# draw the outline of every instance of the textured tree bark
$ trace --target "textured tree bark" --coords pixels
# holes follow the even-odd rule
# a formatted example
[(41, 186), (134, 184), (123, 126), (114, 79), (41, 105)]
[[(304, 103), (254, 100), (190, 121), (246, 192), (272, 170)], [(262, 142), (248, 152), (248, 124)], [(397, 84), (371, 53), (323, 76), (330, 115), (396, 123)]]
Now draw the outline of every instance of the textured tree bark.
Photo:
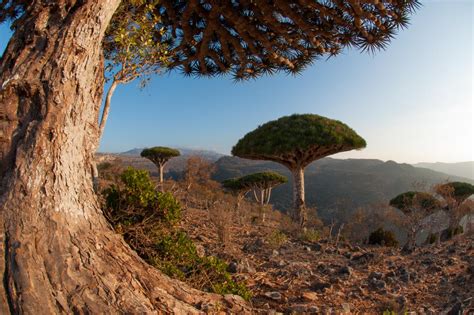
[(293, 193), (294, 201), (295, 217), (303, 228), (306, 225), (307, 219), (307, 213), (305, 203), (305, 198), (304, 175), (304, 167), (298, 167), (294, 169), (293, 168), (292, 172), (294, 180)]
[(92, 184), (92, 164), (98, 141), (99, 129), (97, 125), (103, 86), (103, 63), (100, 43), (108, 23), (120, 0), (60, 0), (32, 2), (0, 61), (0, 150), (2, 183), (0, 197), (0, 270), (3, 280), (0, 290), (0, 314), (47, 314), (70, 313), (112, 314), (119, 313), (197, 313), (221, 308), (239, 312), (249, 311), (241, 298), (202, 293), (165, 276), (142, 261), (108, 225), (101, 212)]

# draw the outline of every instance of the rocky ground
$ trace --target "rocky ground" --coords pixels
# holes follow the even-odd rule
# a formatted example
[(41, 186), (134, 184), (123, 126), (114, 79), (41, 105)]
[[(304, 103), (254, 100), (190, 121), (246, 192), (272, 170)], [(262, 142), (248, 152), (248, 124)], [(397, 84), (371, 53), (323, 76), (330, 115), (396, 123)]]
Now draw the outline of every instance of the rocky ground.
[(286, 241), (274, 239), (280, 223), (275, 221), (266, 222), (265, 224), (233, 223), (229, 225), (230, 242), (224, 247), (218, 238), (216, 228), (210, 219), (208, 210), (189, 209), (185, 211), (182, 226), (206, 254), (219, 256), (231, 262), (229, 269), (240, 279), (244, 280), (253, 292), (252, 303), (256, 313), (267, 314), (275, 313), (320, 314), (348, 314), (353, 313), (380, 314), (387, 310), (417, 314), (474, 314), (474, 236), (464, 236), (437, 246), (433, 245), (422, 247), (409, 254), (404, 254), (398, 249), (379, 247), (357, 246), (341, 241), (336, 247), (334, 240), (304, 241), (297, 238), (290, 238)]

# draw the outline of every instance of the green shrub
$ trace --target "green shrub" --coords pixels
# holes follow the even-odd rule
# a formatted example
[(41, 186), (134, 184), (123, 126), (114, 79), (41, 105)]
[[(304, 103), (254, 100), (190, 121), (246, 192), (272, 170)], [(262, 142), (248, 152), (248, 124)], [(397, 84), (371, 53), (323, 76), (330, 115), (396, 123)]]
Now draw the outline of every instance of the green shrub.
[(299, 234), (299, 239), (303, 241), (314, 243), (319, 241), (320, 239), (320, 233), (318, 230), (312, 229), (305, 229), (307, 230), (303, 231)]
[(268, 243), (271, 248), (278, 248), (280, 247), (288, 241), (288, 238), (286, 234), (281, 231), (277, 230), (268, 235), (266, 239)]
[(380, 245), (384, 246), (395, 247), (399, 246), (399, 244), (396, 238), (394, 233), (391, 231), (387, 231), (382, 228), (380, 228), (370, 234), (369, 239), (369, 244), (376, 245)]
[(129, 168), (120, 175), (120, 182), (107, 188), (103, 193), (105, 201), (104, 207), (104, 213), (110, 222), (118, 232), (122, 234), (125, 240), (143, 259), (169, 276), (176, 278), (188, 283), (198, 289), (221, 294), (237, 294), (248, 300), (252, 294), (244, 284), (234, 281), (231, 275), (226, 271), (228, 266), (225, 262), (214, 257), (200, 257), (195, 245), (185, 232), (175, 227), (181, 217), (181, 206), (172, 194), (155, 191), (154, 185), (146, 171), (137, 170)]

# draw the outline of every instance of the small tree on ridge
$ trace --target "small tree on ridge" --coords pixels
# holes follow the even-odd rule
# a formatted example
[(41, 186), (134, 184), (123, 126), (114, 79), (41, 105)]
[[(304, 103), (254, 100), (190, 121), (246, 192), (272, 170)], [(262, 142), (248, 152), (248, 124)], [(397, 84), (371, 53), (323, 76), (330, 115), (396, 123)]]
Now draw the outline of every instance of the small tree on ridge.
[(148, 159), (156, 165), (159, 171), (160, 183), (163, 183), (163, 173), (165, 164), (172, 158), (175, 157), (180, 156), (180, 152), (178, 150), (166, 147), (153, 147), (151, 148), (146, 148), (141, 152), (141, 156)]

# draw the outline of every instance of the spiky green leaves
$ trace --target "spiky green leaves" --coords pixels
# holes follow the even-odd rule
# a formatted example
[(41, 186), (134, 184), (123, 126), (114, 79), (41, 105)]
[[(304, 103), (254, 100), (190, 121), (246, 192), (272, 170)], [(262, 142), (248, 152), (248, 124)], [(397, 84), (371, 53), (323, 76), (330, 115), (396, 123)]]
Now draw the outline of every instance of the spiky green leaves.
[(212, 2), (206, 1), (162, 0), (156, 10), (163, 13), (164, 26), (176, 39), (176, 54), (171, 65), (180, 68), (188, 75), (212, 75), (231, 73), (238, 80), (252, 78), (277, 71), (297, 73), (321, 56), (333, 56), (339, 54), (346, 47), (353, 46), (359, 49), (371, 51), (386, 47), (399, 28), (406, 26), (410, 15), (419, 4), (418, 0), (298, 0), (254, 1), (244, 0), (232, 1), (228, 0)]
[[(152, 49), (173, 39), (170, 67), (180, 67), (186, 75), (214, 75), (230, 73), (238, 80), (258, 77), (263, 74), (271, 74), (277, 71), (283, 71), (294, 74), (300, 72), (307, 66), (319, 58), (334, 56), (350, 46), (366, 51), (372, 51), (386, 47), (397, 31), (408, 24), (409, 17), (419, 5), (419, 0), (287, 0), (265, 1), (237, 0), (209, 1), (183, 0), (123, 0), (120, 8), (113, 21), (112, 29), (119, 30), (118, 37), (112, 36), (113, 40), (108, 42), (114, 43), (116, 38), (120, 39), (117, 43), (125, 49), (129, 40), (134, 44), (137, 40), (140, 45), (131, 47), (144, 47)], [(25, 12), (34, 12), (31, 6), (38, 5), (38, 1), (7, 0), (0, 2), (0, 23), (8, 19), (16, 19)], [(129, 38), (121, 35), (126, 29), (123, 25), (132, 31)], [(137, 51), (132, 54), (140, 57), (141, 53)], [(139, 25), (138, 32), (132, 29)], [(111, 52), (115, 49), (105, 48)]]
[(390, 205), (394, 207), (399, 209), (406, 214), (409, 214), (415, 211), (422, 211), (428, 213), (436, 209), (441, 207), (440, 202), (434, 197), (431, 194), (424, 192), (409, 191), (401, 194), (390, 200)]
[(141, 156), (148, 159), (157, 165), (166, 163), (168, 160), (174, 157), (180, 156), (180, 152), (178, 150), (166, 147), (151, 147), (153, 148), (148, 148), (144, 149), (141, 153)]
[(272, 160), (283, 164), (291, 168), (295, 166), (305, 166), (317, 159), (339, 152), (364, 148), (366, 144), (365, 140), (359, 136), (356, 132), (340, 121), (334, 120), (317, 115), (310, 114), (296, 115), (283, 117), (277, 120), (269, 122), (259, 127), (242, 138), (238, 142), (232, 149), (232, 154), (244, 158), (262, 160)]
[(253, 189), (267, 189), (275, 187), (279, 185), (287, 182), (287, 178), (279, 173), (268, 171), (264, 172), (255, 173), (238, 178), (229, 179), (224, 181), (223, 184), (224, 188), (236, 192), (245, 192), (249, 191)]

